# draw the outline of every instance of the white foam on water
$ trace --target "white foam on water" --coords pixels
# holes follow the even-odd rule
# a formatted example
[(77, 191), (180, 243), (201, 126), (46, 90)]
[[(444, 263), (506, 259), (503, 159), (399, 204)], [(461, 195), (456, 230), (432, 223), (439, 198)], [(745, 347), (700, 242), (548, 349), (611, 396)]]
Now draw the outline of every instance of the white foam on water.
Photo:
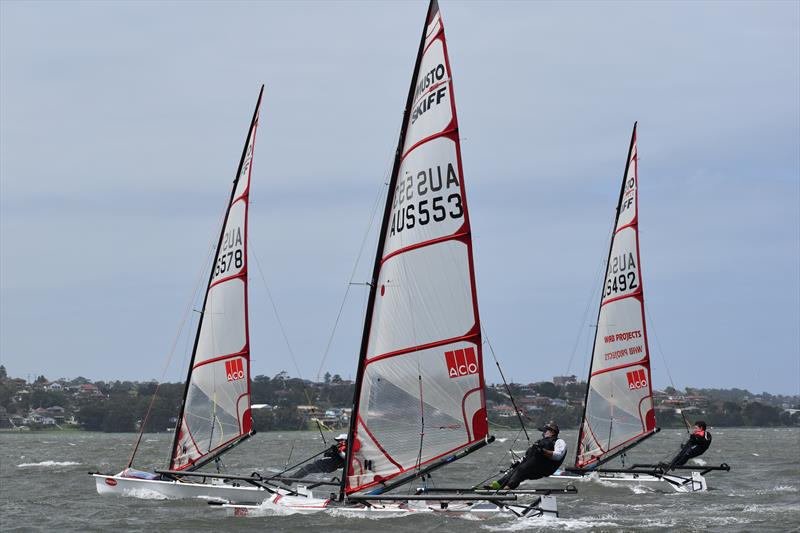
[(167, 500), (171, 498), (161, 493), (147, 488), (142, 488), (139, 487), (135, 488), (129, 488), (124, 491), (125, 496), (133, 497), (138, 499), (151, 500)]
[(49, 460), (36, 463), (22, 463), (17, 465), (18, 468), (24, 468), (45, 467), (43, 468), (66, 466), (74, 466), (79, 465), (82, 463), (71, 461), (56, 461)]
[(796, 505), (788, 504), (752, 504), (750, 505), (746, 505), (742, 510), (743, 513), (751, 513), (755, 514), (768, 513), (774, 514), (775, 513), (798, 513)]
[(759, 457), (760, 455), (756, 453), (752, 453), (750, 454), (756, 457)]
[(588, 483), (594, 483), (606, 487), (620, 487), (620, 484), (610, 480), (605, 479), (601, 479), (597, 473), (592, 473), (587, 476), (584, 476), (578, 481)]
[(289, 508), (285, 506), (277, 505), (268, 500), (266, 500), (258, 506), (254, 508), (247, 508), (247, 513), (242, 516), (251, 517), (285, 516), (287, 516), (298, 514), (298, 511)]
[(651, 492), (648, 488), (642, 485), (634, 485), (630, 486), (631, 491), (635, 494), (643, 494)]
[(76, 444), (74, 443), (66, 443), (71, 446), (76, 446)]
[(695, 458), (691, 460), (693, 463), (701, 466), (704, 466), (708, 463), (704, 460), (699, 458)]
[(495, 438), (496, 442), (501, 443), (503, 443), (507, 441), (509, 439), (507, 438)]
[(332, 508), (327, 511), (331, 516), (338, 517), (342, 517), (350, 519), (362, 519), (377, 520), (387, 518), (394, 518), (408, 516), (410, 512), (398, 510), (397, 512), (387, 511), (377, 511), (361, 510), (342, 508)]
[(787, 485), (779, 485), (775, 487), (774, 487), (773, 491), (782, 492), (798, 492), (798, 487), (791, 486)]
[(546, 515), (544, 516), (514, 519), (513, 521), (495, 525), (491, 524), (486, 524), (481, 528), (491, 531), (526, 531), (537, 530), (550, 531), (555, 529), (569, 531), (590, 529), (606, 527), (611, 528), (621, 528), (620, 524), (610, 521), (608, 516), (598, 517), (594, 518), (590, 517), (580, 519), (574, 518), (558, 518)]

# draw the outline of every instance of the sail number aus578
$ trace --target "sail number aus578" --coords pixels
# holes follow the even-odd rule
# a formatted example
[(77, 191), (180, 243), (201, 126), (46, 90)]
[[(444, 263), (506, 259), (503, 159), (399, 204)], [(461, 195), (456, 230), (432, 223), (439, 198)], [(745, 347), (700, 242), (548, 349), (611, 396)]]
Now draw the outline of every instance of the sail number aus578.
[(232, 267), (237, 269), (241, 269), (243, 265), (243, 239), (241, 226), (227, 229), (223, 234), (222, 239), (222, 247), (215, 264), (214, 277), (225, 274), (230, 271)]
[(243, 263), (243, 254), (241, 248), (234, 251), (220, 254), (217, 260), (214, 273), (214, 277), (229, 272), (232, 266), (238, 269), (242, 267)]

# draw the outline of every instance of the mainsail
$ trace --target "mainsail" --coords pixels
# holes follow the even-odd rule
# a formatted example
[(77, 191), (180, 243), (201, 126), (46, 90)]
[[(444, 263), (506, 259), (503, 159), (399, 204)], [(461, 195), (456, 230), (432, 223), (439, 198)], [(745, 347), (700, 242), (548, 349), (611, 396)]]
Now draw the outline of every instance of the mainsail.
[(349, 494), (419, 469), (487, 437), (481, 340), (472, 254), (471, 234), (464, 185), (453, 87), (441, 15), (436, 0), (431, 1), (423, 30), (391, 178), (373, 273), (360, 355), (344, 487)]
[(638, 236), (638, 159), (635, 123), (617, 209), (617, 216), (609, 254), (598, 319), (583, 419), (580, 430), (575, 466), (579, 468), (593, 468), (609, 460), (656, 431), (651, 387), (649, 351), (647, 341)]
[(187, 379), (185, 393), (170, 459), (170, 469), (179, 470), (198, 468), (251, 432), (250, 394), (250, 352), (247, 304), (247, 216), (254, 147), (263, 87), (262, 86), (245, 143), (218, 242), (203, 305)]

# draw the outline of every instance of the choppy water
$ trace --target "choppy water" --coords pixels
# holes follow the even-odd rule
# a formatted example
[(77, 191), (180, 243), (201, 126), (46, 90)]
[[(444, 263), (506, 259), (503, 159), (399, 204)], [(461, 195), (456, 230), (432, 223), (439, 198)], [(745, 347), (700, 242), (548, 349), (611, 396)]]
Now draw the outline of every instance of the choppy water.
[[(800, 429), (744, 429), (722, 428), (715, 430), (713, 448), (702, 458), (710, 464), (729, 463), (733, 469), (731, 473), (711, 473), (706, 477), (714, 490), (693, 494), (678, 494), (662, 484), (643, 486), (593, 481), (577, 482), (579, 495), (558, 497), (560, 519), (518, 519), (500, 517), (484, 520), (425, 515), (377, 518), (354, 518), (321, 514), (309, 515), (232, 517), (199, 501), (168, 501), (98, 496), (87, 470), (117, 473), (126, 462), (135, 436), (130, 434), (70, 433), (0, 433), (0, 530), (5, 531), (46, 530), (73, 531), (193, 531), (270, 529), (280, 531), (374, 531), (380, 529), (418, 533), (436, 528), (440, 532), (551, 530), (592, 531), (645, 530), (650, 531), (697, 530), (735, 532), (764, 531), (800, 531)], [(291, 450), (293, 462), (322, 448), (319, 435), (309, 432), (260, 433), (228, 455), (225, 462), (230, 472), (247, 473), (270, 466), (283, 467)], [(516, 433), (497, 433), (506, 442), (498, 442), (434, 474), (434, 481), (447, 486), (476, 483), (504, 465)], [(640, 462), (665, 459), (673, 453), (686, 433), (667, 429), (630, 453), (630, 460)], [(146, 435), (136, 464), (141, 467), (164, 464), (172, 435)], [(575, 432), (564, 432), (563, 437), (573, 447)], [(562, 484), (546, 480), (537, 484), (553, 486)], [(519, 441), (513, 448), (522, 452), (525, 443)]]

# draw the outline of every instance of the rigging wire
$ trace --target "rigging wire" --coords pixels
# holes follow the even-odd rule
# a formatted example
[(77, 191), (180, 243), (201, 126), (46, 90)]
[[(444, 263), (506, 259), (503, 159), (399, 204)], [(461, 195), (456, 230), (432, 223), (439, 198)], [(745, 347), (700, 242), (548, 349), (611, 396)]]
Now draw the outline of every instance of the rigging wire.
[[(262, 281), (267, 292), (268, 298), (274, 313), (284, 341), (291, 358), (299, 379), (308, 404), (309, 405), (313, 404), (311, 397), (301, 372), (281, 319), (276, 305), (270, 290), (260, 262), (253, 246), (252, 240), (248, 236), (248, 243), (254, 259)], [(318, 419), (315, 420), (324, 445), (328, 445)]]
[(512, 393), (507, 382), (492, 345), (483, 323), (481, 325), (482, 332), (494, 360), (512, 404), (528, 443), (530, 443), (530, 438), (521, 415), (520, 411), (517, 406)]
[[(667, 364), (665, 355), (658, 336), (656, 330), (652, 313), (650, 311), (645, 299), (643, 299), (647, 316), (649, 320), (651, 329), (656, 342), (657, 347), (672, 388), (677, 390), (670, 370)], [(691, 434), (690, 425), (682, 409), (680, 413), (686, 427), (687, 434)]]
[(578, 328), (578, 333), (566, 368), (565, 375), (569, 375), (570, 370), (583, 334), (583, 327), (586, 322), (596, 294), (596, 288), (599, 282), (601, 281), (603, 273), (603, 268), (606, 264), (606, 260), (602, 260), (599, 264), (596, 272), (593, 278), (594, 282), (592, 283), (590, 292), (583, 315)]
[(358, 266), (371, 230), (374, 223), (377, 210), (381, 202), (380, 202), (389, 183), (384, 182), (380, 187), (372, 206), (370, 213), (369, 222), (362, 238), (360, 247), (349, 278), (332, 330), (327, 342), (320, 365), (317, 372), (316, 379), (318, 382), (322, 372), (332, 344), (347, 298), (356, 275)]
[[(597, 266), (597, 270), (593, 278), (594, 281), (590, 287), (590, 292), (587, 298), (587, 302), (583, 317), (578, 328), (578, 332), (571, 356), (570, 356), (565, 373), (568, 376), (582, 335), (583, 326), (586, 322), (595, 297), (597, 293), (596, 289), (599, 283), (601, 289), (600, 293), (602, 294), (603, 275), (607, 268), (607, 264), (606, 259), (602, 259)], [(608, 236), (605, 242), (604, 250), (609, 248), (614, 235), (614, 231), (616, 226), (616, 220), (611, 226)]]
[[(318, 382), (327, 358), (351, 287), (367, 241), (376, 217), (377, 211), (380, 206), (383, 195), (388, 189), (389, 183), (391, 180), (391, 172), (396, 152), (394, 139), (396, 139), (403, 125), (404, 118), (402, 118), (395, 129), (395, 134), (391, 139), (390, 146), (387, 152), (387, 159), (385, 162), (382, 183), (379, 187), (377, 194), (370, 212), (368, 223), (362, 239), (358, 253), (344, 294), (330, 335), (317, 372), (316, 379)], [(364, 297), (368, 299), (368, 294)], [(377, 236), (379, 241), (380, 235)]]
[[(161, 385), (166, 375), (188, 317), (190, 316), (192, 305), (201, 287), (206, 271), (206, 264), (211, 262), (209, 260), (215, 249), (215, 245), (212, 245), (207, 253), (206, 261), (204, 261), (201, 270), (190, 299), (185, 309), (181, 320), (166, 360), (162, 370), (161, 375), (149, 403), (145, 416), (142, 421), (137, 439), (128, 462), (126, 468), (130, 468), (132, 465), (146, 427)], [(178, 425), (182, 422), (178, 420)]]

